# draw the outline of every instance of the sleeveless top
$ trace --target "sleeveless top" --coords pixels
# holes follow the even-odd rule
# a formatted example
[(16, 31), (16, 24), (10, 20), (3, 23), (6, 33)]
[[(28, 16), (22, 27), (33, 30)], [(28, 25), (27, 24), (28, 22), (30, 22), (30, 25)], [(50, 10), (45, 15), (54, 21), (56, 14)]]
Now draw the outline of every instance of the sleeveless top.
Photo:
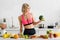
[(20, 15), (22, 16), (22, 23), (24, 26), (27, 25), (32, 24), (33, 20), (33, 18), (30, 18), (26, 20), (24, 17), (24, 15)]

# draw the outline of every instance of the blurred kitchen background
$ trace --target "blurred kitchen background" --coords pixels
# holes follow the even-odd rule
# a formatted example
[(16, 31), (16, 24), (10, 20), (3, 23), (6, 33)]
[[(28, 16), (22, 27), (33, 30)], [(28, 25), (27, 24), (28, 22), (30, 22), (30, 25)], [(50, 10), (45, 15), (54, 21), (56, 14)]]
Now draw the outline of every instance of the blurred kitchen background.
[(26, 2), (27, 3), (30, 5), (31, 9), (31, 11), (36, 21), (40, 20), (39, 19), (39, 16), (42, 15), (44, 16), (45, 21), (44, 21), (40, 23), (44, 24), (44, 27), (47, 27), (49, 25), (55, 25), (56, 21), (57, 22), (59, 26), (60, 24), (60, 0), (0, 0), (0, 23), (3, 23), (3, 18), (6, 18), (6, 21), (7, 27), (12, 27), (12, 23), (14, 26), (15, 27), (19, 27), (19, 25), (18, 16), (22, 14), (21, 10), (22, 4)]

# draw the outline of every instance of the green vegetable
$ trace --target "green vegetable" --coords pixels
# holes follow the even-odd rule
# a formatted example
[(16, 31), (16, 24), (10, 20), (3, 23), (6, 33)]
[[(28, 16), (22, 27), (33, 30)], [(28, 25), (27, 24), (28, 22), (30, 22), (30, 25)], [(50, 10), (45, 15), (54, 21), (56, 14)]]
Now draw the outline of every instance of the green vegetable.
[(42, 20), (43, 16), (41, 15), (40, 14), (39, 19)]
[(43, 15), (40, 15), (39, 18), (41, 21), (44, 21)]

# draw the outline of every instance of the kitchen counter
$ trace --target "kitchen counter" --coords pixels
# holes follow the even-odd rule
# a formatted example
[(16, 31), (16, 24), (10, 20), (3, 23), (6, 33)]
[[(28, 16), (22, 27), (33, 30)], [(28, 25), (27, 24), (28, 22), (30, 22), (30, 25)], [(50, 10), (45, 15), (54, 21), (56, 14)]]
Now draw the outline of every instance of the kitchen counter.
[(3, 39), (5, 38), (0, 37), (0, 40), (60, 40), (60, 38), (52, 38), (44, 39), (40, 38), (30, 39), (20, 38), (16, 39), (10, 38)]
[[(36, 33), (36, 35), (46, 34), (47, 29), (48, 30), (51, 30), (55, 32), (60, 32), (60, 29), (55, 28), (53, 29), (41, 28), (42, 29), (36, 28), (35, 27)], [(60, 38), (53, 38), (43, 39), (39, 38), (33, 39), (28, 39), (20, 38), (16, 39), (8, 38), (6, 40), (60, 40)], [(7, 28), (6, 31), (10, 33), (15, 34), (19, 33), (19, 28), (17, 27), (15, 28)], [(4, 38), (0, 37), (0, 40), (5, 40)]]

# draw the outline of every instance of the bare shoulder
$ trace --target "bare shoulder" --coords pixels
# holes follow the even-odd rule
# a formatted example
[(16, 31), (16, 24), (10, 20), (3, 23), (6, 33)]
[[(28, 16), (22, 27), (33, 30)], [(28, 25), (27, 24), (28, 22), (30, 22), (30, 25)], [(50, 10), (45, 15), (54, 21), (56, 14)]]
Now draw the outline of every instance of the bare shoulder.
[(18, 15), (18, 19), (21, 20), (21, 16), (23, 15), (19, 16)]

